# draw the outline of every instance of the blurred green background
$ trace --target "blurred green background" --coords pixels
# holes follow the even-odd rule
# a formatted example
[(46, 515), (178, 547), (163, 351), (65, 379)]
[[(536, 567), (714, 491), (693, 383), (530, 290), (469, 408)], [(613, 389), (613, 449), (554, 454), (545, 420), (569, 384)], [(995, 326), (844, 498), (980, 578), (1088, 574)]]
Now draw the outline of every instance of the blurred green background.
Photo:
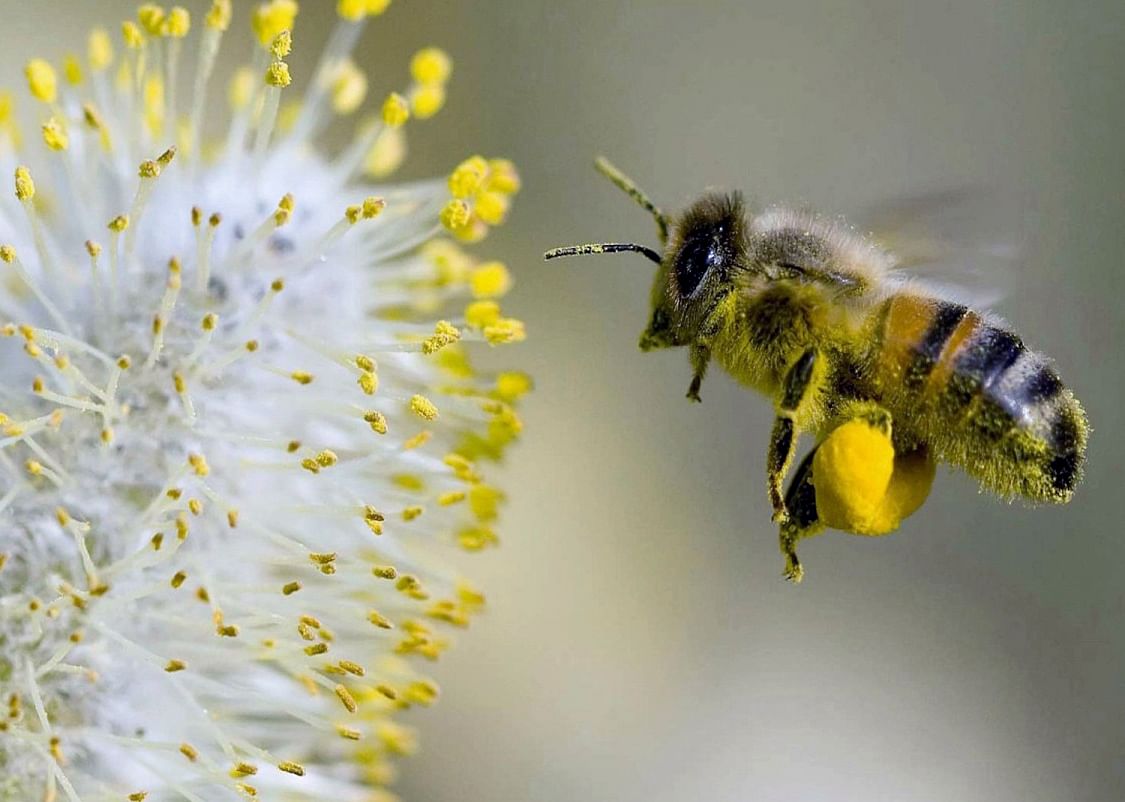
[[(399, 792), (411, 800), (686, 802), (690, 800), (1119, 800), (1125, 787), (1125, 550), (1120, 503), (1125, 157), (1125, 6), (1119, 1), (800, 2), (573, 0), (397, 0), (366, 32), (358, 55), (376, 95), (403, 84), (410, 52), (435, 42), (452, 52), (456, 65), (448, 108), (435, 121), (412, 128), (408, 175), (440, 174), (471, 152), (513, 157), (526, 182), (509, 223), (478, 250), (507, 260), (519, 283), (506, 307), (528, 321), (529, 341), (502, 355), (533, 372), (538, 390), (525, 406), (526, 438), (505, 469), (510, 497), (501, 550), (467, 559), (465, 568), (487, 590), (492, 608), (437, 668), (444, 701), (413, 719), (423, 730), (423, 752), (405, 764)], [(979, 496), (972, 481), (943, 471), (928, 505), (891, 538), (868, 540), (832, 533), (805, 544), (806, 583), (786, 586), (764, 492), (763, 463), (772, 407), (714, 372), (697, 407), (682, 398), (690, 375), (685, 353), (639, 354), (635, 342), (645, 321), (651, 269), (635, 256), (543, 265), (544, 248), (575, 242), (633, 238), (653, 245), (652, 223), (589, 167), (597, 153), (609, 154), (664, 206), (675, 210), (707, 186), (742, 188), (753, 200), (806, 203), (829, 212), (855, 213), (887, 199), (950, 187), (987, 186), (1016, 199), (1024, 253), (1012, 293), (997, 309), (1034, 346), (1049, 353), (1087, 408), (1094, 428), (1086, 482), (1065, 509), (1030, 509)], [(12, 85), (33, 49), (55, 56), (82, 45), (85, 28), (129, 15), (132, 2), (6, 2), (2, 68)], [(304, 2), (295, 37), (294, 75), (307, 75), (333, 20), (333, 2)]]

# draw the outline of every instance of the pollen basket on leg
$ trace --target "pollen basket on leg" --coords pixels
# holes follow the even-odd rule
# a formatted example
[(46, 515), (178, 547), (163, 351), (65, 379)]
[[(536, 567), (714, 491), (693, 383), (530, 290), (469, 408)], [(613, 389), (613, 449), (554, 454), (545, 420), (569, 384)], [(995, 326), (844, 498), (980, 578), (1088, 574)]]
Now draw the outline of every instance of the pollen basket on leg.
[[(452, 64), (442, 51), (427, 47), (410, 64), (411, 84), (387, 98), (367, 97), (364, 77), (348, 59), (369, 20), (392, 25), (386, 2), (345, 3), (294, 121), (284, 122), (301, 80), (286, 65), (300, 8), (294, 0), (272, 0), (252, 7), (252, 41), (232, 41), (230, 0), (215, 0), (197, 20), (184, 8), (142, 4), (135, 19), (91, 33), (85, 59), (29, 58), (23, 80), (33, 131), (19, 132), (9, 111), (0, 130), (0, 159), (12, 182), (0, 201), (0, 604), (0, 695), (9, 702), (0, 744), (0, 800), (122, 798), (363, 800), (393, 776), (391, 760), (414, 749), (407, 708), (432, 704), (439, 692), (425, 671), (484, 604), (484, 596), (446, 566), (452, 553), (492, 548), (504, 494), (486, 475), (523, 428), (516, 407), (532, 381), (518, 370), (491, 374), (473, 368), (473, 352), (523, 340), (524, 324), (500, 311), (512, 277), (506, 266), (462, 250), (502, 222), (520, 181), (510, 161), (474, 155), (428, 182), (365, 188), (361, 174), (383, 174), (402, 154), (403, 130), (439, 112)], [(366, 114), (378, 119), (338, 155), (323, 155), (316, 140), (327, 115)], [(218, 119), (225, 83), (220, 50), (241, 49), (251, 67), (237, 79), (230, 119)]]

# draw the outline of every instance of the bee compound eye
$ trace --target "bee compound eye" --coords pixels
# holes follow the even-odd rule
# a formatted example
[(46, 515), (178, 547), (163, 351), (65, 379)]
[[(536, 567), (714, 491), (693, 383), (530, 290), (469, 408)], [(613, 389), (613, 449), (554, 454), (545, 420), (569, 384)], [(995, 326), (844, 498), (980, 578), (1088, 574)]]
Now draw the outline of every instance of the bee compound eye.
[(694, 293), (706, 275), (710, 268), (721, 263), (721, 253), (713, 237), (707, 236), (689, 240), (684, 243), (677, 255), (674, 269), (677, 286), (681, 295), (690, 296)]

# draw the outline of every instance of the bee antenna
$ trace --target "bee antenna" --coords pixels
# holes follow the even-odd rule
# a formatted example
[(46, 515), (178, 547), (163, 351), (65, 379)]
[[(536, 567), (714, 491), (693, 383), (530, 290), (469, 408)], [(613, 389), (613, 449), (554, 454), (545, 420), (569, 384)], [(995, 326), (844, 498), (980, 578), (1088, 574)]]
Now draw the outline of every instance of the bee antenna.
[(655, 217), (661, 244), (666, 244), (670, 225), (669, 219), (633, 181), (604, 157), (598, 156), (595, 160), (595, 168), (616, 186), (627, 194), (643, 208)]
[(657, 264), (662, 264), (662, 258), (657, 252), (645, 246), (633, 243), (596, 243), (556, 248), (544, 253), (545, 260), (549, 260), (562, 257), (623, 252), (638, 252)]

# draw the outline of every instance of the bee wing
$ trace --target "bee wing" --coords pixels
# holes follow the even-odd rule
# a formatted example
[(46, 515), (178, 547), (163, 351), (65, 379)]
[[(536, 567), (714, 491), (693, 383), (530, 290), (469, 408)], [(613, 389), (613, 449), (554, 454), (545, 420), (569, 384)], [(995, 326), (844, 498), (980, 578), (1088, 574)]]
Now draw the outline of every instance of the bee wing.
[(895, 199), (875, 205), (859, 218), (860, 227), (868, 231), (870, 238), (892, 254), (894, 278), (906, 283), (919, 284), (940, 296), (980, 308), (995, 305), (1008, 295), (1016, 277), (1017, 264), (1022, 254), (1014, 202), (999, 197), (997, 192), (971, 187), (961, 187), (934, 191)]

